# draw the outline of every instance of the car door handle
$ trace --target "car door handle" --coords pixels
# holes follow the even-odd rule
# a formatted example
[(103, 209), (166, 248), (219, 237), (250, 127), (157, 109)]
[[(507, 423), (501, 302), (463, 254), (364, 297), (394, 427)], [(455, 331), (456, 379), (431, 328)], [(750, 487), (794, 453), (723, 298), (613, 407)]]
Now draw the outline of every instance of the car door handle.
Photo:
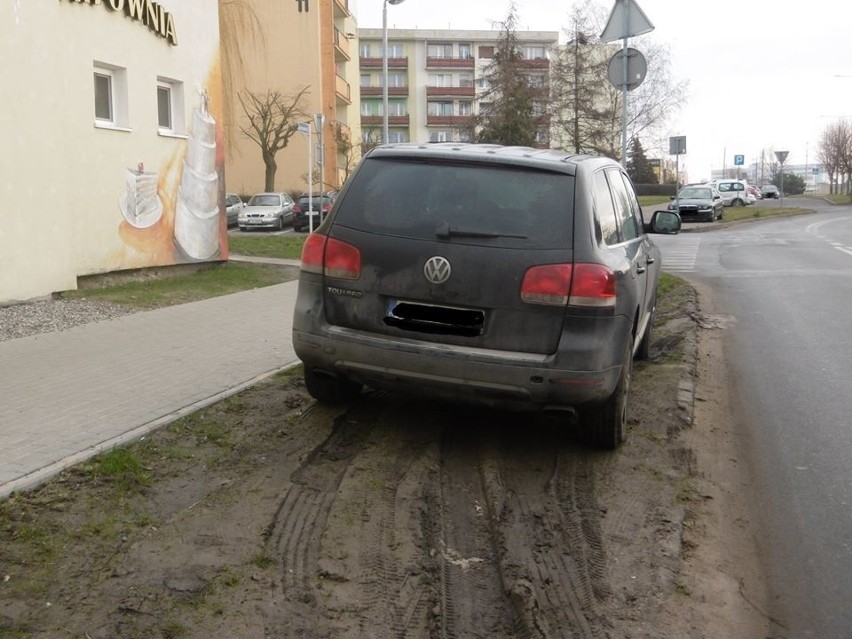
[(650, 256), (649, 255), (646, 259), (646, 264), (652, 264), (656, 261), (654, 257)]
[(636, 270), (638, 274), (641, 274), (646, 272), (647, 268), (644, 266), (637, 264), (637, 268)]

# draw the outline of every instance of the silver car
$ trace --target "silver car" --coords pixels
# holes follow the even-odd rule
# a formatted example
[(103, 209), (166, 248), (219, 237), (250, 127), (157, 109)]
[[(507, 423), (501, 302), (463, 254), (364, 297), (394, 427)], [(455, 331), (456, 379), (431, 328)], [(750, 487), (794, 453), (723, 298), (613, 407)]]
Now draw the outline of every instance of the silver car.
[(225, 202), (226, 208), (227, 227), (238, 226), (238, 216), (245, 206), (245, 204), (237, 194), (227, 193)]
[(293, 210), (295, 204), (291, 196), (286, 193), (274, 193), (268, 192), (253, 195), (245, 207), (238, 215), (238, 226), (241, 231), (266, 228), (281, 230), (287, 225), (292, 223), (294, 215)]

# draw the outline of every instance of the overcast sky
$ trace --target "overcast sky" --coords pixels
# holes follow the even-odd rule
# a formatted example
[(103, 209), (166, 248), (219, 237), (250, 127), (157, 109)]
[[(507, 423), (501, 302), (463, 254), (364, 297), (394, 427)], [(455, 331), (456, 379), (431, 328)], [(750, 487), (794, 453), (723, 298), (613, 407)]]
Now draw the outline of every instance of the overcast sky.
[[(814, 164), (819, 138), (826, 125), (840, 118), (852, 119), (852, 4), (846, 0), (715, 0), (703, 3), (686, 0), (635, 0), (656, 29), (652, 33), (630, 39), (627, 45), (642, 50), (643, 43), (651, 40), (669, 46), (674, 78), (689, 80), (689, 93), (683, 97), (684, 106), (666, 134), (687, 137), (687, 155), (680, 157), (680, 165), (692, 181), (710, 177), (710, 170), (732, 165), (736, 154), (744, 155), (746, 164), (759, 160), (761, 152), (789, 150), (788, 164)], [(449, 29), (491, 29), (508, 14), (509, 0), (408, 0), (388, 7), (388, 28)], [(521, 29), (564, 32), (574, 2), (553, 0), (515, 0)], [(350, 0), (350, 6), (361, 28), (382, 28), (382, 0)], [(607, 15), (616, 0), (598, 0)]]

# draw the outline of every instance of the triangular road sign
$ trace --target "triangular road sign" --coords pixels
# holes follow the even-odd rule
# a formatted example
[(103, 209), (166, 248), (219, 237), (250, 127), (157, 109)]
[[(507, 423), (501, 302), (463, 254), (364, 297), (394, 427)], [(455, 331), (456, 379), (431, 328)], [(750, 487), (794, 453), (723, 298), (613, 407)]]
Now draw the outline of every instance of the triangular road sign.
[(616, 0), (606, 26), (600, 37), (601, 42), (610, 42), (644, 34), (652, 31), (654, 27), (642, 10), (634, 0)]
[(776, 151), (775, 154), (780, 164), (784, 163), (787, 157), (789, 152), (787, 151)]

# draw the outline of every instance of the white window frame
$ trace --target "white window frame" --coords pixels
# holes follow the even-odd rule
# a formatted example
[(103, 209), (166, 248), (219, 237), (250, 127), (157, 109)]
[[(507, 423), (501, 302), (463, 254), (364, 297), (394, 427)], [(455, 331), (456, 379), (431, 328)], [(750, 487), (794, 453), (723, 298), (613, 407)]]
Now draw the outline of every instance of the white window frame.
[[(184, 83), (170, 78), (161, 77), (157, 77), (157, 110), (158, 134), (166, 136), (186, 137), (186, 127), (184, 101)], [(159, 113), (160, 105), (159, 101), (161, 88), (167, 90), (169, 94), (169, 108), (170, 126), (163, 126), (159, 120), (160, 112)]]
[(410, 142), (408, 133), (409, 133), (407, 129), (393, 128), (388, 130), (388, 142), (393, 143), (401, 143)]
[(108, 118), (99, 117), (93, 112), (94, 126), (98, 128), (129, 131), (127, 73), (125, 68), (101, 62), (95, 61), (93, 65), (93, 97), (97, 103), (97, 87), (95, 81), (97, 76), (105, 77), (109, 79), (108, 85), (110, 109), (110, 113)]
[(453, 131), (449, 130), (442, 129), (440, 130), (436, 130), (430, 131), (429, 136), (429, 142), (453, 142)]

